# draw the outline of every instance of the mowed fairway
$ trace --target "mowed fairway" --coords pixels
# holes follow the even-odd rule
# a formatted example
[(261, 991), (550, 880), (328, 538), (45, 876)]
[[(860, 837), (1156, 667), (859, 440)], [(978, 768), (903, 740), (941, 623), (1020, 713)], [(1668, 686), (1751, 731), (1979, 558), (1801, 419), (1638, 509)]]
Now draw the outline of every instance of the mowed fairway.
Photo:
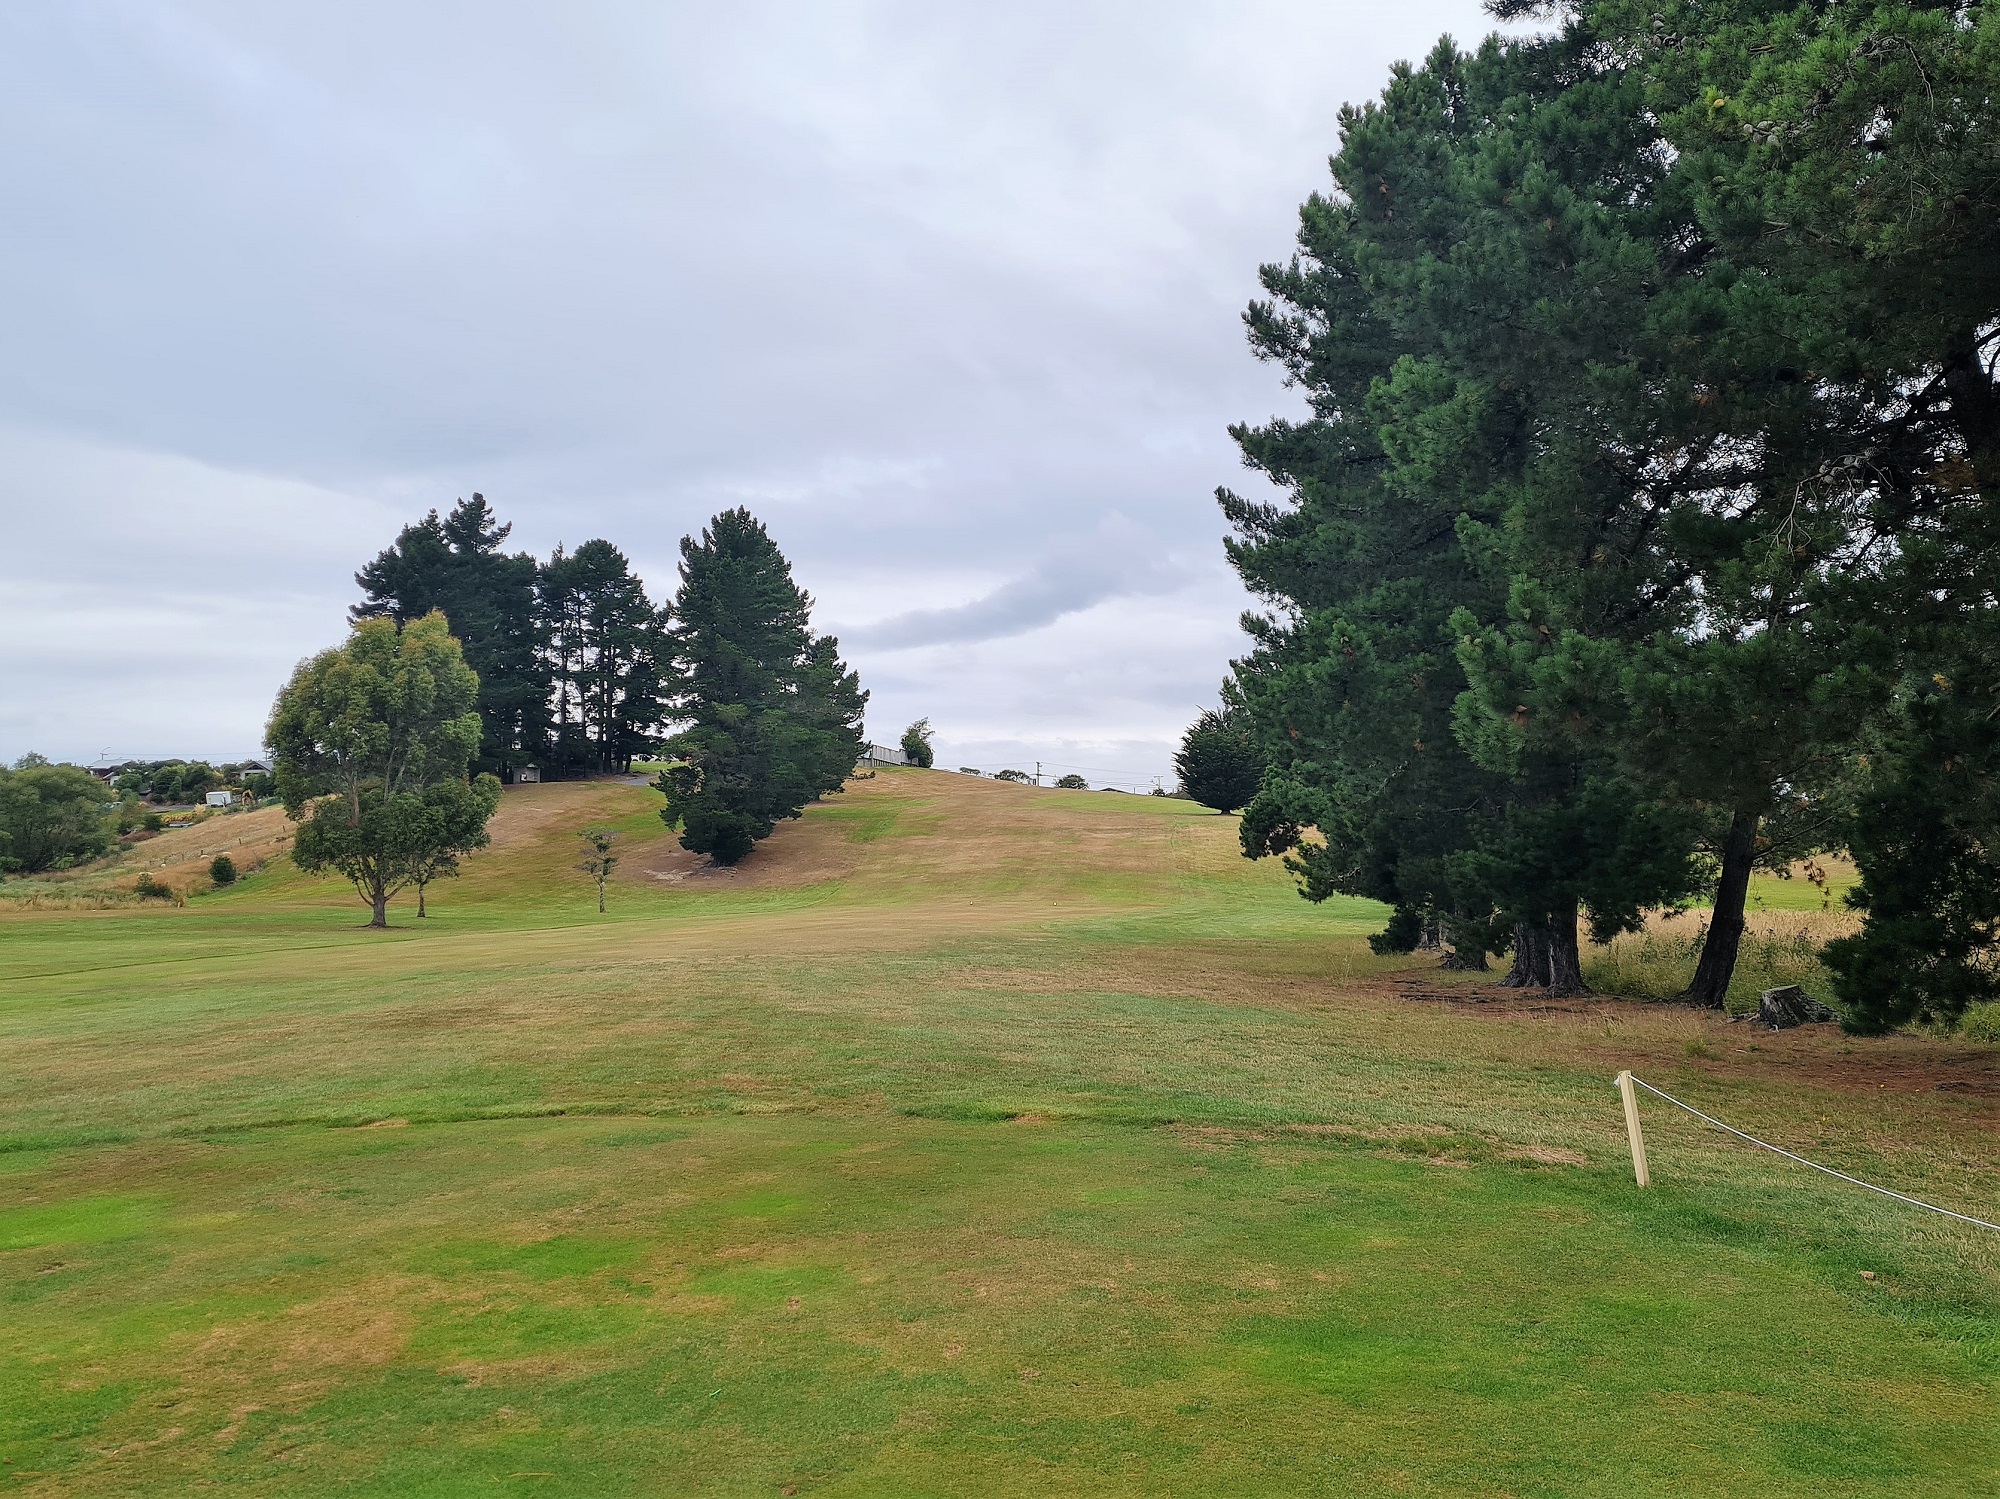
[[(1237, 856), (1234, 822), (1178, 801), (1010, 787), (941, 773), (887, 772), (810, 811), (731, 873), (700, 871), (659, 825), (650, 789), (613, 782), (510, 790), (490, 849), (382, 935), (343, 887), (306, 881), (281, 862), (187, 907), (0, 917), (0, 1482), (17, 1494), (830, 1495), (1186, 1494), (1930, 1496), (2000, 1494), (2000, 1237), (1863, 1194), (1650, 1109), (1656, 1187), (1634, 1189), (1612, 1077), (1620, 1067), (1828, 1163), (1988, 1218), (2000, 1207), (1996, 1051), (1915, 1038), (1851, 1042), (1823, 1027), (1773, 1036), (1660, 1005), (1451, 1002), (1477, 987), (1366, 949), (1378, 912), (1300, 902), (1281, 868)], [(609, 820), (629, 836), (601, 918), (574, 830)]]

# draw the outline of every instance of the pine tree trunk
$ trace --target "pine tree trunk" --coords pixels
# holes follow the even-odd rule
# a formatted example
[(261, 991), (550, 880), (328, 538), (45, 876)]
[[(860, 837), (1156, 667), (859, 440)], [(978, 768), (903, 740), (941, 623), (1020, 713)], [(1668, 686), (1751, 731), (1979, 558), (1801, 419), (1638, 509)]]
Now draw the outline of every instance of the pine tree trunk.
[(1440, 968), (1452, 971), (1485, 972), (1489, 969), (1486, 949), (1482, 942), (1478, 945), (1467, 945), (1461, 923), (1449, 916), (1441, 916), (1437, 928), (1440, 940), (1446, 951), (1440, 962)]
[(1509, 972), (1501, 981), (1501, 986), (1515, 988), (1546, 987), (1549, 975), (1549, 935), (1547, 925), (1540, 923), (1516, 923), (1513, 958)]
[(1720, 874), (1711, 919), (1693, 979), (1682, 997), (1689, 1003), (1712, 1009), (1722, 1009), (1736, 964), (1745, 923), (1744, 915), (1748, 886), (1755, 858), (1760, 813), (1738, 810), (1734, 815), (1723, 847)]
[(1586, 994), (1588, 990), (1581, 975), (1577, 906), (1572, 901), (1565, 910), (1558, 913), (1549, 925), (1548, 950), (1548, 971), (1544, 987), (1552, 994), (1569, 995)]

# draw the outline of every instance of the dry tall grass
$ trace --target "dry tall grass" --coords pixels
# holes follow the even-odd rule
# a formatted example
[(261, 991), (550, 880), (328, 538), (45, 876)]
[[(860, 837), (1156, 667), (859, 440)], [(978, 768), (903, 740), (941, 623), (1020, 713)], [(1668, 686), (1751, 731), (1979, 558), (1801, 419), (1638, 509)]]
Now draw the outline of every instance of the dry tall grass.
[[(1795, 983), (1823, 1001), (1829, 996), (1829, 975), (1818, 957), (1826, 941), (1856, 930), (1860, 917), (1844, 909), (1808, 911), (1767, 910), (1750, 912), (1728, 1001), (1731, 1011), (1753, 1009), (1761, 990)], [(1643, 931), (1620, 936), (1608, 944), (1586, 949), (1584, 967), (1587, 983), (1601, 992), (1632, 997), (1666, 999), (1683, 992), (1692, 978), (1708, 928), (1707, 911), (1653, 914)]]

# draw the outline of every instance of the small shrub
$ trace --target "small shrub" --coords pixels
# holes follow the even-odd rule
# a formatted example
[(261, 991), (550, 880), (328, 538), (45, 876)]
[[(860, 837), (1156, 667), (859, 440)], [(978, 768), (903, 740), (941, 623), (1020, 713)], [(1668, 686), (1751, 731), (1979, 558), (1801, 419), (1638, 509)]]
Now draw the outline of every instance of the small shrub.
[(142, 825), (145, 831), (157, 833), (164, 829), (164, 819), (161, 814), (154, 812), (146, 814), (143, 818)]
[(234, 883), (238, 877), (238, 872), (233, 860), (228, 854), (220, 854), (213, 859), (208, 869), (212, 883), (218, 887), (224, 887)]
[(993, 779), (1021, 784), (1027, 784), (1033, 779), (1028, 773), (1013, 769), (1003, 769), (993, 774)]
[(1059, 789), (1089, 790), (1088, 782), (1084, 777), (1078, 774), (1071, 773), (1064, 775), (1056, 780), (1054, 784)]
[(1971, 1005), (1962, 1013), (1959, 1023), (1959, 1033), (1967, 1039), (1989, 1043), (2000, 1043), (2000, 1001), (1987, 1001)]
[(141, 873), (134, 887), (134, 894), (143, 899), (154, 899), (173, 900), (175, 896), (172, 887), (162, 882), (156, 881), (150, 873)]

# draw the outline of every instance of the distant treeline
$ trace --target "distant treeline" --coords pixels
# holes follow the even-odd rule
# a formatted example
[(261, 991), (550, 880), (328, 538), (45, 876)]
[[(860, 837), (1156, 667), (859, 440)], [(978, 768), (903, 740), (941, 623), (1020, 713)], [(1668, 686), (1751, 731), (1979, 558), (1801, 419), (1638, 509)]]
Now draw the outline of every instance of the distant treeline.
[(238, 787), (249, 797), (256, 798), (271, 795), (275, 786), (267, 770), (258, 762), (240, 762), (216, 766), (204, 761), (167, 760), (147, 762), (127, 762), (118, 766), (110, 784), (122, 799), (140, 799), (160, 805), (189, 805), (200, 801), (211, 791)]
[(145, 805), (184, 805), (199, 802), (211, 791), (234, 787), (252, 799), (272, 794), (275, 781), (256, 761), (216, 766), (200, 761), (125, 762), (112, 777), (30, 753), (0, 771), (0, 876), (66, 870), (110, 854), (121, 836), (140, 828), (159, 830), (163, 817)]

